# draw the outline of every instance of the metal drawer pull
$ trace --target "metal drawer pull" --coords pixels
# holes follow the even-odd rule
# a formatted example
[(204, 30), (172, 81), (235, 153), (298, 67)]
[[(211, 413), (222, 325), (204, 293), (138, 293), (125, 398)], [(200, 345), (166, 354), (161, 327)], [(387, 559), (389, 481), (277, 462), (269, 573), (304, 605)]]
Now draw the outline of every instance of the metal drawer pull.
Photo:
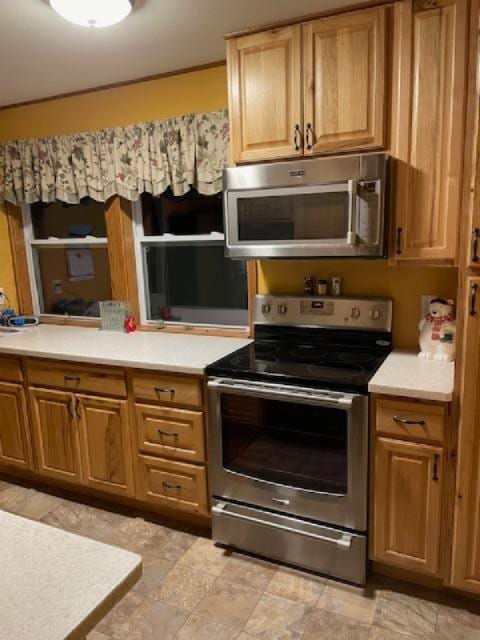
[(173, 395), (175, 393), (175, 389), (173, 388), (164, 388), (155, 386), (154, 389), (157, 393), (169, 393)]
[(475, 316), (477, 312), (476, 305), (477, 307), (477, 300), (478, 284), (475, 283), (471, 285), (470, 304), (469, 316)]
[(480, 234), (480, 230), (478, 227), (474, 227), (472, 231), (472, 259), (471, 257), (472, 262), (476, 263), (479, 261), (478, 250), (478, 242)]
[(157, 429), (158, 434), (161, 436), (166, 436), (175, 437), (175, 438), (179, 436), (178, 432), (170, 432), (162, 431), (161, 429)]
[(80, 382), (81, 378), (78, 376), (71, 376), (65, 375), (64, 378), (65, 382)]
[(402, 252), (402, 236), (403, 228), (399, 226), (396, 230), (396, 252), (399, 256)]
[(308, 537), (320, 541), (336, 545), (342, 549), (350, 549), (352, 544), (353, 536), (345, 532), (340, 539), (331, 538), (317, 534), (299, 530), (289, 526), (277, 524), (252, 517), (225, 510), (225, 505), (216, 505), (211, 509), (214, 514), (232, 517), (242, 520), (246, 520), (263, 526), (266, 526), (291, 533)]
[(182, 489), (182, 486), (178, 484), (170, 483), (166, 481), (162, 481), (162, 485), (167, 489)]
[(439, 458), (440, 458), (439, 454), (434, 454), (433, 477), (433, 481), (437, 481), (439, 480), (438, 471)]
[(395, 415), (394, 417), (393, 415), (393, 420), (397, 423), (399, 423), (405, 425), (414, 425), (425, 426), (427, 421), (423, 420), (414, 420), (405, 418), (401, 418), (400, 416)]

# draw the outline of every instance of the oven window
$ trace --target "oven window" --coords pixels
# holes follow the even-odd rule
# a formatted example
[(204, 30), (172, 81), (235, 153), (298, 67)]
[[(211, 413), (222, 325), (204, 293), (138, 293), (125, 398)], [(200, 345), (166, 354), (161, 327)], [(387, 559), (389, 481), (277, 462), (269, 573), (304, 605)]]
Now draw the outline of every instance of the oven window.
[(222, 413), (223, 466), (227, 470), (274, 483), (312, 491), (346, 495), (348, 489), (347, 446), (348, 414), (342, 410), (282, 401), (268, 400), (228, 394), (222, 394)]
[(237, 202), (238, 210), (238, 228), (240, 241), (314, 240), (326, 240), (333, 239), (345, 241), (349, 228), (349, 194), (345, 191), (340, 192), (312, 193), (271, 196), (247, 197), (240, 197)]

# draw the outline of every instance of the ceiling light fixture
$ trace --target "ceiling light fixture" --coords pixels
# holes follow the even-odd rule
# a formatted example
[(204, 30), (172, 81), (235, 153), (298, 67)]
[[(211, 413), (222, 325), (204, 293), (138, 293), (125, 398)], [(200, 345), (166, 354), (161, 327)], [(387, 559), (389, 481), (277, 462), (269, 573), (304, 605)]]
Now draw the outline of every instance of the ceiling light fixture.
[(51, 7), (61, 16), (65, 19), (75, 24), (88, 27), (97, 27), (95, 28), (107, 27), (118, 23), (125, 19), (131, 12), (133, 4), (133, 0), (50, 0)]

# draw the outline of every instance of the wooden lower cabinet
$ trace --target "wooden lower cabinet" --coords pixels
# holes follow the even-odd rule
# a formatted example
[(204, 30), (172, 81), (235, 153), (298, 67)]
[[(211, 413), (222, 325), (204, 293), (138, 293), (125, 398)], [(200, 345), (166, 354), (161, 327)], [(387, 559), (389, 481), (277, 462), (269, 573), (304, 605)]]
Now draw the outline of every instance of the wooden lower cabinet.
[(373, 560), (390, 564), (413, 571), (434, 575), (438, 575), (440, 571), (441, 514), (443, 469), (443, 449), (439, 447), (381, 437), (376, 439), (375, 452), (375, 477), (373, 535)]
[(85, 483), (93, 488), (118, 494), (133, 496), (135, 492), (133, 473), (133, 458), (130, 444), (129, 431), (128, 409), (126, 400), (112, 399), (81, 395), (75, 395), (75, 410), (76, 416), (79, 421), (83, 472)]
[(138, 459), (139, 467), (139, 483), (137, 497), (141, 500), (168, 507), (192, 512), (204, 515), (208, 514), (207, 483), (206, 470), (205, 466), (196, 465), (148, 456), (140, 455)]
[(28, 416), (23, 385), (0, 382), (0, 464), (26, 469), (31, 467), (31, 446), (28, 422)]
[(37, 388), (30, 388), (29, 393), (33, 433), (37, 461), (37, 469), (40, 474), (58, 479), (82, 483), (82, 470), (78, 429), (78, 423), (76, 419), (74, 393)]

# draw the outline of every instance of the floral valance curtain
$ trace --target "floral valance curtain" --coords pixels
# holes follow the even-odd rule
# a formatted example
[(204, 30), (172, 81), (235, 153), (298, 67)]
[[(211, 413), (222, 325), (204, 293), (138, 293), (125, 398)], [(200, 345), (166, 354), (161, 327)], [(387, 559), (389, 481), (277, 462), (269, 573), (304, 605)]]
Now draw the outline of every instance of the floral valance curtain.
[(116, 194), (133, 201), (144, 191), (158, 196), (170, 186), (175, 195), (183, 195), (193, 186), (202, 194), (213, 194), (222, 190), (222, 172), (228, 161), (229, 129), (227, 111), (185, 115), (181, 117), (71, 135), (0, 143), (0, 203), (5, 200), (15, 204), (25, 203), (61, 201), (72, 204), (78, 203), (81, 198), (88, 196), (98, 201), (103, 201)]

